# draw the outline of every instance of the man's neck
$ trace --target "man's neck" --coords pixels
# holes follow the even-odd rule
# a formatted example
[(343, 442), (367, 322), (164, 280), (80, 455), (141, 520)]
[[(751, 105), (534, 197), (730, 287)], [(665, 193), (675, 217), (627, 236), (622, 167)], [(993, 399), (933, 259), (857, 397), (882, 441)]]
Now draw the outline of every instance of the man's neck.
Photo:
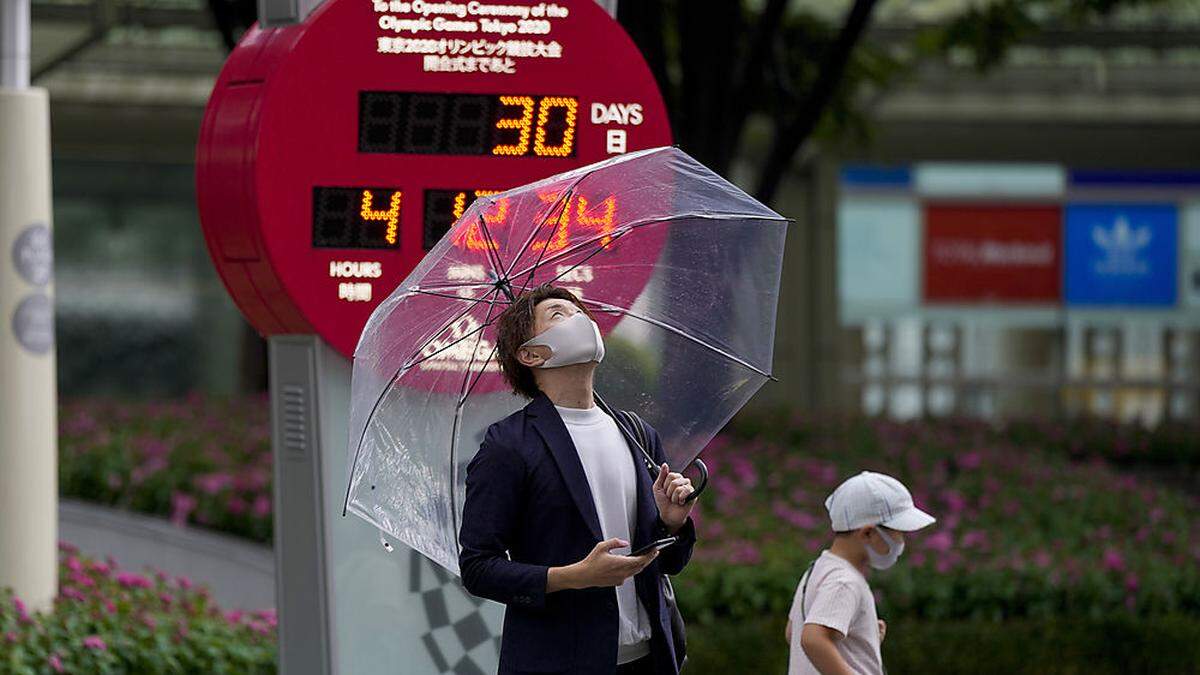
[(539, 387), (555, 405), (568, 408), (588, 409), (595, 405), (593, 383), (593, 375), (597, 364), (593, 362), (556, 368), (535, 370), (535, 379)]
[(829, 549), (831, 553), (848, 561), (860, 571), (866, 577), (869, 571), (868, 556), (861, 546), (847, 539), (840, 537), (836, 537)]

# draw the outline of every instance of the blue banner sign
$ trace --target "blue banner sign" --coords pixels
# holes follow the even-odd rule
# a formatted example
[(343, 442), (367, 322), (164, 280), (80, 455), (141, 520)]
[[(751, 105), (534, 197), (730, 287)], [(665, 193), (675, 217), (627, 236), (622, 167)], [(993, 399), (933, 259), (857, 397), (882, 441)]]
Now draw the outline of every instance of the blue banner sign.
[(1177, 300), (1178, 215), (1174, 204), (1072, 204), (1066, 208), (1065, 257), (1065, 297), (1069, 305), (1173, 306)]

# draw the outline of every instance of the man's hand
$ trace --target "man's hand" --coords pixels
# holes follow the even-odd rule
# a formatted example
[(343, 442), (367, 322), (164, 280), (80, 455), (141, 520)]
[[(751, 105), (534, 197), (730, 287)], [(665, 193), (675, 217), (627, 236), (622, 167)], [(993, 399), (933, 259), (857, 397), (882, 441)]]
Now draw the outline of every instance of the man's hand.
[(695, 491), (690, 479), (679, 473), (671, 472), (668, 465), (665, 463), (660, 466), (659, 474), (653, 485), (653, 493), (655, 501), (659, 510), (660, 518), (672, 534), (679, 530), (685, 523), (695, 503), (686, 501), (687, 497)]
[(881, 644), (884, 639), (885, 639), (887, 630), (887, 623), (883, 620), (878, 620), (880, 640)]
[(627, 579), (639, 573), (657, 557), (658, 551), (654, 550), (637, 557), (614, 555), (609, 551), (619, 548), (628, 547), (629, 543), (620, 539), (614, 538), (598, 543), (585, 559), (571, 565), (550, 568), (547, 577), (547, 593), (567, 589), (579, 589), (593, 587), (612, 587), (619, 586)]

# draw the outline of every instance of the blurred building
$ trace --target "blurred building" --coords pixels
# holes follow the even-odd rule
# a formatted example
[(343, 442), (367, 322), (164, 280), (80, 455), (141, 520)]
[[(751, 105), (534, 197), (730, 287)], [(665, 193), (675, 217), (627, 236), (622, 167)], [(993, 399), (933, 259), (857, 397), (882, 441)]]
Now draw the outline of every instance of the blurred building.
[(208, 260), (196, 212), (193, 183), (194, 148), (204, 105), (226, 52), (204, 0), (121, 1), (33, 0), (32, 67), (33, 84), (49, 89), (51, 100), (59, 374), (61, 394), (116, 393), (131, 395), (176, 395), (197, 387), (225, 393), (241, 386), (241, 347), (246, 328)]
[[(867, 102), (873, 121), (871, 142), (812, 159), (777, 205), (805, 226), (790, 241), (786, 296), (803, 309), (780, 308), (785, 324), (778, 338), (779, 371), (800, 384), (773, 385), (770, 401), (805, 400), (812, 408), (833, 407), (901, 418), (961, 414), (983, 417), (1091, 415), (1155, 424), (1169, 418), (1196, 419), (1200, 358), (1200, 101), (1200, 10), (1194, 2), (1119, 11), (1108, 24), (1087, 30), (1047, 29), (1013, 49), (1002, 66), (981, 75), (966, 58), (926, 64), (909, 83)], [(921, 26), (962, 8), (964, 1), (884, 4), (865, 40), (904, 51)]]
[[(1120, 12), (1106, 25), (1084, 30), (1048, 28), (1011, 51), (1003, 65), (983, 75), (957, 56), (923, 67), (916, 78), (867, 102), (874, 123), (871, 143), (800, 162), (775, 207), (798, 220), (789, 248), (777, 357), (782, 382), (768, 387), (762, 401), (813, 407), (835, 407), (901, 417), (959, 414), (986, 416), (1085, 413), (1145, 420), (1197, 416), (1200, 293), (1200, 11), (1193, 2)], [(103, 391), (142, 395), (171, 394), (199, 388), (223, 393), (257, 385), (262, 379), (261, 345), (230, 302), (206, 255), (194, 205), (192, 161), (202, 109), (227, 50), (205, 0), (33, 0), (33, 80), (52, 94), (60, 385), (64, 395)], [(967, 0), (882, 3), (867, 40), (907, 50), (917, 29), (960, 9)], [(840, 13), (845, 2), (806, 3)], [(753, 140), (746, 146), (747, 164), (757, 151)]]

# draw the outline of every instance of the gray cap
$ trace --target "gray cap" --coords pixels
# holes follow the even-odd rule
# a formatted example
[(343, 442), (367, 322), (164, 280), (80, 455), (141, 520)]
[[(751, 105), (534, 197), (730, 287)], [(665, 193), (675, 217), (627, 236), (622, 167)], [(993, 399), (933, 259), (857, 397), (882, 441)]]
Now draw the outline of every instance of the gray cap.
[(890, 476), (875, 472), (865, 471), (846, 480), (827, 498), (825, 505), (829, 512), (833, 531), (840, 532), (854, 530), (862, 527), (878, 525), (905, 532), (919, 530), (935, 522), (935, 518), (915, 506), (910, 492), (901, 482)]

